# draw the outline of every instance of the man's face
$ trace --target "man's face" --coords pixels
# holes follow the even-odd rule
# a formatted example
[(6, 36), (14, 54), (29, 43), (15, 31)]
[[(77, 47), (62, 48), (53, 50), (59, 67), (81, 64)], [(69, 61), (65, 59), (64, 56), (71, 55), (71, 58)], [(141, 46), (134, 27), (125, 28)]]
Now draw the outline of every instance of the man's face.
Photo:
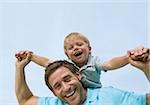
[(81, 79), (81, 78), (80, 74), (76, 73), (78, 74), (72, 74), (74, 73), (70, 72), (68, 68), (64, 67), (62, 67), (58, 68), (54, 73), (52, 73), (48, 79), (49, 82), (52, 87), (53, 91), (53, 92), (57, 97), (71, 105), (78, 105), (82, 104), (85, 100), (86, 96), (86, 91), (83, 87), (79, 80)]
[(78, 38), (71, 38), (67, 40), (66, 43), (66, 53), (69, 58), (70, 59), (77, 64), (77, 65), (82, 66), (87, 62), (89, 55), (91, 51), (91, 49), (87, 43), (86, 43), (82, 40)]

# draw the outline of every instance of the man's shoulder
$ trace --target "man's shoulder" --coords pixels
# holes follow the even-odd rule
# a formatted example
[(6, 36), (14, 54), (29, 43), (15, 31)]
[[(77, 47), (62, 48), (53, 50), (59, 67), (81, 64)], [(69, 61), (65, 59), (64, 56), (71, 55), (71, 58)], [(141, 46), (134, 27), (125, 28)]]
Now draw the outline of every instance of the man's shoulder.
[(103, 87), (99, 88), (88, 88), (88, 92), (93, 94), (98, 93), (109, 92), (107, 93), (117, 91), (122, 91), (122, 90), (115, 88), (111, 86), (107, 87)]

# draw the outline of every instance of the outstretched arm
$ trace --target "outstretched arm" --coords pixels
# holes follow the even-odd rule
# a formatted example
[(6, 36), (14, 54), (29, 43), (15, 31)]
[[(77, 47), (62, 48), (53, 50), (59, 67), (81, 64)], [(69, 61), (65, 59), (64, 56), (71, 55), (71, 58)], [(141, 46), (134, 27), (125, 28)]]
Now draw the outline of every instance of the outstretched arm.
[(129, 63), (128, 60), (128, 56), (126, 53), (126, 55), (115, 57), (110, 60), (103, 63), (102, 67), (106, 70), (112, 70), (123, 67), (124, 66), (128, 64)]
[(48, 59), (48, 58), (37, 55), (33, 54), (33, 52), (26, 50), (22, 51), (21, 50), (18, 54), (17, 52), (16, 58), (17, 56), (17, 59), (21, 60), (26, 58), (27, 55), (30, 56), (30, 60), (39, 65), (46, 68), (48, 65), (48, 64), (54, 62)]
[(140, 60), (144, 62), (145, 61), (147, 61), (147, 55), (148, 57), (147, 53), (148, 55), (148, 49), (143, 47), (139, 47), (135, 48), (131, 50), (128, 51), (126, 55), (115, 57), (108, 61), (104, 62), (104, 64), (102, 65), (105, 70), (113, 70), (124, 66), (128, 64), (129, 62), (129, 57), (130, 57), (134, 60)]
[[(27, 56), (25, 59), (17, 59), (16, 64), (16, 71), (15, 86), (15, 90), (16, 94), (19, 104), (20, 105), (37, 105), (37, 103), (38, 97), (34, 96), (33, 95), (28, 86), (27, 85), (25, 78), (25, 70), (24, 70), (26, 65), (30, 62), (29, 58), (31, 57), (28, 55)], [(18, 55), (17, 53), (16, 56)]]
[(31, 60), (32, 61), (37, 64), (41, 66), (46, 68), (48, 65), (48, 64), (53, 62), (54, 61), (50, 61), (48, 58), (37, 55), (33, 54), (32, 53)]

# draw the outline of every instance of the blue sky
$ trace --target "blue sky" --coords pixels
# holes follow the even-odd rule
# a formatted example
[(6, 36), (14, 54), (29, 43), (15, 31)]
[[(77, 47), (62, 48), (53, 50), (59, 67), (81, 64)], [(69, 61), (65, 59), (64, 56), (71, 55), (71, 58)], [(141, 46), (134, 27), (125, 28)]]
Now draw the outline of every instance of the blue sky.
[[(102, 61), (108, 60), (113, 57), (121, 55), (126, 54), (127, 50), (140, 46), (150, 47), (150, 43), (148, 43), (149, 38), (148, 35), (149, 28), (148, 27), (148, 2), (145, 0), (104, 0), (106, 1), (90, 0), (63, 1), (57, 0), (54, 1), (50, 0), (8, 0), (4, 0), (0, 2), (0, 65), (0, 89), (2, 90), (0, 93), (0, 105), (18, 105), (15, 94), (15, 58), (14, 56), (15, 52), (22, 50), (31, 50), (36, 54), (44, 56), (54, 60), (62, 59), (66, 59), (63, 49), (63, 41), (65, 36), (71, 32), (80, 32), (84, 34), (90, 40), (92, 48), (92, 54), (100, 57)], [(111, 86), (128, 91), (132, 91), (136, 92), (140, 94), (144, 94), (150, 90), (150, 85), (143, 73), (137, 69), (129, 65), (128, 65), (120, 69), (102, 74), (101, 80), (104, 86)], [(27, 82), (34, 95), (43, 96), (47, 96), (52, 95), (46, 86), (45, 86), (43, 78), (45, 69), (31, 62), (26, 68)]]

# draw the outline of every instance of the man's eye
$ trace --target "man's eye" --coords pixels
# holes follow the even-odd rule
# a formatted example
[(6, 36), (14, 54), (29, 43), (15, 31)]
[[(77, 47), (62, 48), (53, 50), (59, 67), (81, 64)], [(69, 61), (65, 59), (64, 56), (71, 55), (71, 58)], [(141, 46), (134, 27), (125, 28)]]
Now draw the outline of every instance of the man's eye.
[(65, 82), (69, 82), (70, 80), (71, 79), (66, 79)]
[(53, 87), (58, 90), (59, 88), (60, 90), (61, 86), (62, 85), (58, 84)]
[(68, 75), (64, 80), (65, 82), (69, 82), (71, 79), (70, 75), (69, 77)]

